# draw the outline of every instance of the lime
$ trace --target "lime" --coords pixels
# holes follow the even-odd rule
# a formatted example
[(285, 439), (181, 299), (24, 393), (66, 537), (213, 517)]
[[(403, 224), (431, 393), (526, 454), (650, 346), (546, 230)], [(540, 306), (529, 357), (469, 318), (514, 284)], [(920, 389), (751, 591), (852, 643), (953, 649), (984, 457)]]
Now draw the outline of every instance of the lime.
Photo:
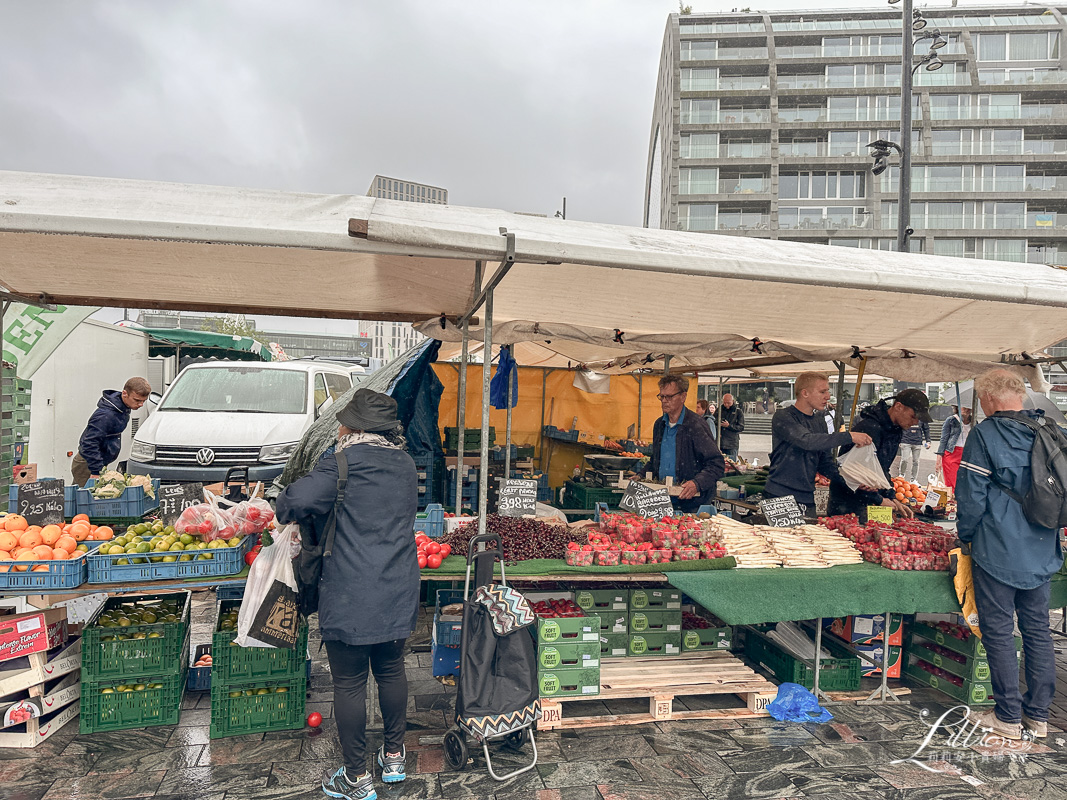
[(178, 557), (173, 555), (170, 555), (162, 557), (162, 561), (165, 563), (173, 563), (178, 561)]
[(252, 690), (245, 690), (243, 693), (244, 696), (254, 696), (255, 694), (256, 693)]
[(180, 542), (176, 542), (169, 546), (169, 551), (174, 552), (179, 552), (184, 550), (185, 546)]
[(242, 692), (240, 691), (235, 691), (228, 693), (228, 697), (231, 698), (237, 698), (242, 696)]
[(186, 553), (177, 558), (179, 561), (184, 562), (193, 561), (194, 559), (193, 555)]
[(85, 544), (79, 544), (76, 548), (77, 551), (82, 552), (88, 552), (89, 548), (89, 546)]
[(117, 565), (129, 565), (130, 563), (129, 559), (125, 558), (120, 558), (114, 562), (116, 566)]
[(196, 545), (196, 549), (201, 550), (207, 549), (208, 547), (208, 543), (203, 541), (199, 541)]
[(289, 688), (284, 686), (280, 686), (275, 689), (275, 693), (287, 693)]
[(130, 618), (124, 616), (119, 618), (118, 625), (122, 627), (128, 627), (132, 624)]
[(136, 552), (141, 553), (145, 553), (150, 552), (152, 548), (150, 544), (142, 541), (136, 545)]
[(158, 632), (153, 632), (148, 634), (147, 638), (151, 639), (154, 638), (161, 638), (162, 636), (163, 635)]
[(184, 545), (188, 545), (194, 542), (194, 537), (187, 533), (183, 534), (179, 537), (179, 541)]
[(142, 615), (142, 619), (145, 624), (152, 624), (156, 622), (158, 617), (156, 613), (152, 611), (145, 611)]
[(238, 536), (234, 536), (229, 540), (227, 544), (231, 547), (239, 546), (242, 541), (242, 537)]
[(267, 688), (261, 688), (256, 690), (255, 695), (266, 695), (271, 693), (271, 690)]
[(135, 684), (133, 688), (137, 691), (143, 691), (147, 688), (146, 684), (141, 683), (143, 684)]
[(111, 688), (104, 688), (101, 690), (101, 694), (112, 694), (116, 691), (115, 690)]

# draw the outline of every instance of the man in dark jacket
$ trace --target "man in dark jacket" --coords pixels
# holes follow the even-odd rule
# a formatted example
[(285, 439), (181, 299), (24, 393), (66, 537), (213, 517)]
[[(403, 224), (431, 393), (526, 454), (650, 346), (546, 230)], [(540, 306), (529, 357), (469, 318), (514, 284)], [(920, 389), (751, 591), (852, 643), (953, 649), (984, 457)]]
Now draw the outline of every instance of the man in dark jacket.
[(72, 474), (75, 484), (84, 487), (88, 480), (98, 478), (110, 464), (119, 457), (122, 435), (129, 423), (131, 411), (142, 407), (151, 392), (151, 386), (145, 378), (135, 377), (128, 380), (121, 391), (105, 390), (79, 441), (78, 451), (72, 461)]
[(723, 455), (737, 461), (741, 433), (744, 429), (744, 416), (741, 408), (732, 395), (728, 393), (722, 397), (721, 418), (720, 425), (721, 429), (720, 444)]
[(670, 375), (659, 380), (661, 408), (665, 414), (654, 423), (651, 468), (653, 474), (660, 482), (671, 476), (674, 484), (681, 486), (681, 494), (674, 499), (675, 506), (682, 512), (689, 513), (697, 511), (699, 506), (713, 503), (716, 482), (725, 472), (725, 463), (705, 420), (696, 413), (685, 408), (684, 402), (689, 386), (688, 378)]
[[(860, 413), (860, 420), (852, 428), (853, 432), (865, 433), (870, 436), (875, 446), (879, 464), (887, 480), (891, 484), (890, 470), (897, 453), (904, 431), (919, 422), (929, 423), (929, 400), (924, 393), (916, 389), (906, 389), (894, 397), (891, 406), (884, 400), (866, 408)], [(860, 488), (853, 492), (843, 481), (831, 483), (828, 513), (832, 516), (843, 514), (865, 515), (867, 505), (891, 506), (896, 514), (908, 517), (912, 516), (912, 511), (902, 502), (896, 499), (893, 489), (879, 490)], [(842, 447), (841, 456), (853, 448), (850, 444)]]
[(910, 427), (904, 431), (900, 444), (900, 457), (899, 474), (912, 483), (917, 483), (920, 456), (922, 447), (929, 449), (931, 443), (929, 422), (920, 421), (919, 423)]
[[(413, 528), (418, 496), (415, 464), (407, 451), (396, 414), (397, 404), (390, 396), (360, 388), (339, 415), (337, 451), (347, 459), (349, 471), (343, 502), (336, 518), (335, 541), (332, 557), (324, 558), (319, 590), (319, 627), (327, 650), (334, 684), (335, 715), (345, 763), (322, 786), (329, 796), (368, 799), (375, 796), (372, 776), (366, 771), (366, 680), (371, 667), (377, 683), (384, 726), (384, 742), (376, 758), (387, 784), (404, 780), (406, 716), (408, 688), (404, 664), (405, 641), (414, 631), (418, 614), (419, 574)], [(339, 471), (336, 457), (323, 458), (308, 475), (286, 487), (277, 500), (277, 518), (281, 523), (302, 522), (321, 534), (336, 501)]]
[(797, 376), (795, 383), (796, 402), (792, 406), (778, 410), (772, 418), (772, 448), (769, 475), (763, 495), (767, 499), (792, 495), (808, 516), (815, 516), (814, 485), (817, 472), (832, 481), (840, 479), (831, 451), (836, 447), (847, 445), (867, 446), (872, 442), (869, 436), (860, 432), (828, 434), (823, 410), (830, 397), (829, 382), (825, 375), (808, 371)]
[[(1049, 709), (1056, 692), (1055, 655), (1049, 620), (1050, 577), (1064, 565), (1058, 530), (1042, 528), (1029, 522), (1021, 506), (1005, 489), (1024, 497), (1031, 485), (1030, 463), (1035, 433), (1011, 417), (1022, 415), (1036, 422), (1045, 415), (1039, 410), (1022, 410), (1027, 389), (1020, 378), (1006, 369), (994, 369), (976, 378), (975, 389), (986, 417), (968, 436), (960, 465), (956, 495), (958, 507), (957, 533), (960, 540), (971, 545), (973, 590), (983, 642), (987, 651), (995, 708), (978, 716), (982, 726), (1005, 738), (1020, 739), (1025, 728), (1030, 737), (1046, 737)], [(1016, 615), (1025, 653), (1026, 695), (1020, 695), (1019, 668), (1013, 634)]]

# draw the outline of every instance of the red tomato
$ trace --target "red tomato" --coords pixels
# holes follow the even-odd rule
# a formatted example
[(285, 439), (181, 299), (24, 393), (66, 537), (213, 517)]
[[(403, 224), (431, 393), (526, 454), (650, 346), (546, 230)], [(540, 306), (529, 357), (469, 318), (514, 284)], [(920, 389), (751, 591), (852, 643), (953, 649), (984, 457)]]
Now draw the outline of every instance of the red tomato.
[(430, 569), (436, 569), (440, 567), (442, 562), (441, 556), (438, 554), (432, 554), (427, 557), (427, 562)]
[(426, 568), (428, 561), (427, 557), (421, 551), (418, 555), (418, 565), (420, 569)]
[(415, 536), (415, 540), (416, 544), (426, 544), (431, 540), (424, 533), (420, 532), (419, 534)]
[(443, 559), (448, 557), (451, 553), (451, 544), (444, 543), (439, 546), (441, 547), (440, 554)]
[(440, 553), (441, 549), (441, 545), (439, 543), (430, 541), (426, 546), (426, 552), (431, 555)]
[(320, 713), (316, 712), (311, 712), (307, 717), (307, 725), (313, 728), (316, 728), (320, 726), (322, 722), (322, 717)]

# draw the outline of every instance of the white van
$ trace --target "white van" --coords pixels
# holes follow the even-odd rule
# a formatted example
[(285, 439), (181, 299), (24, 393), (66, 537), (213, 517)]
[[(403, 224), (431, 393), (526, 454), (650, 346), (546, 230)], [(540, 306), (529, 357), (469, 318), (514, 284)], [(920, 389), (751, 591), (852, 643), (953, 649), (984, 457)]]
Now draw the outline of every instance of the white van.
[(322, 361), (297, 361), (271, 363), (217, 362), (189, 365), (177, 376), (147, 420), (137, 429), (128, 460), (128, 471), (133, 474), (149, 474), (166, 482), (196, 482), (211, 483), (223, 480), (229, 467), (248, 466), (250, 481), (270, 482), (281, 473), (287, 460), (312, 422), (352, 386), (350, 367)]

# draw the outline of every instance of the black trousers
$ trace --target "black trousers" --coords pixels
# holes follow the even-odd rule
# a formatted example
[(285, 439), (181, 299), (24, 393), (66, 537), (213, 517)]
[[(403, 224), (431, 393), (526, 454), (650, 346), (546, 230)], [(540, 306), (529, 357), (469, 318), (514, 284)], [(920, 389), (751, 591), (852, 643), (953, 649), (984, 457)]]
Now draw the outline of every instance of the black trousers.
[(351, 645), (338, 641), (325, 641), (334, 685), (334, 709), (345, 765), (351, 776), (362, 774), (366, 768), (366, 688), (369, 669), (373, 670), (379, 693), (379, 703), (383, 720), (386, 752), (400, 752), (405, 738), (408, 685), (404, 662), (405, 639), (401, 639), (368, 645)]

